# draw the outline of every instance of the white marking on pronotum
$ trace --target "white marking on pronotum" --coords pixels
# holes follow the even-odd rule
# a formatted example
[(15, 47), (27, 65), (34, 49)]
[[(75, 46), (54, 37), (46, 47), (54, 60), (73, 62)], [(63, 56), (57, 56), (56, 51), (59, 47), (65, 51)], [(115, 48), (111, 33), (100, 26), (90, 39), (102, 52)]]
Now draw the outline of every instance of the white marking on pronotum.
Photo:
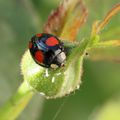
[(52, 83), (56, 82), (55, 81), (55, 77), (52, 77)]
[(58, 76), (62, 74), (60, 73), (55, 74)]
[(45, 93), (41, 92), (39, 94), (43, 96), (45, 96)]
[(49, 76), (48, 69), (46, 69), (45, 76), (48, 77)]

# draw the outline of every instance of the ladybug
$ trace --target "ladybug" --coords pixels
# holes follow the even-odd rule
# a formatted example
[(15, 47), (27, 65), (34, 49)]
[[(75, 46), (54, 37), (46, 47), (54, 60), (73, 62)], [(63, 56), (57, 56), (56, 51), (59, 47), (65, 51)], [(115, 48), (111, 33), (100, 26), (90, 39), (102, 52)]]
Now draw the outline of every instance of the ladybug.
[(64, 66), (65, 61), (66, 59), (66, 55), (64, 49), (63, 43), (55, 36), (50, 34), (44, 33), (39, 33), (41, 34), (37, 34), (32, 37), (30, 42), (29, 43), (29, 50), (31, 54), (31, 55), (35, 62), (41, 66), (48, 68), (52, 68), (54, 69), (59, 67)]

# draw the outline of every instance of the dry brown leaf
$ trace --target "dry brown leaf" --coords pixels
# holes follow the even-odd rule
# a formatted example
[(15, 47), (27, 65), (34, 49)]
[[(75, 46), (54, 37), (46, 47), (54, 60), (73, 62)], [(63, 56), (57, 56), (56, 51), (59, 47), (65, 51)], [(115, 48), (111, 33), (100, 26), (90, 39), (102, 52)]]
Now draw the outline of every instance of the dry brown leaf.
[(92, 31), (92, 35), (94, 35), (98, 33), (104, 28), (107, 23), (108, 25), (108, 23), (112, 18), (112, 17), (118, 13), (119, 11), (120, 13), (120, 4), (118, 4), (110, 10), (101, 22), (97, 21), (93, 23)]
[(87, 14), (87, 10), (82, 0), (64, 0), (55, 11), (53, 11), (49, 17), (47, 22), (44, 28), (44, 32), (53, 34), (61, 38), (62, 39), (67, 40), (74, 41), (79, 30), (81, 26), (86, 20)]

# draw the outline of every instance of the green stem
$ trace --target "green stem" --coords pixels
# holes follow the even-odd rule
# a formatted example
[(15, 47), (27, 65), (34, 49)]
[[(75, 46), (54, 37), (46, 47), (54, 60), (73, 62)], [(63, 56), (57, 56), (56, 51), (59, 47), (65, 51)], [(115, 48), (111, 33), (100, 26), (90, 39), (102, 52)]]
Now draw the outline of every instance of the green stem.
[(13, 96), (11, 98), (6, 104), (1, 107), (0, 112), (0, 120), (13, 120), (17, 118), (17, 117), (23, 110), (31, 99), (34, 93), (32, 92), (26, 82), (23, 82), (19, 88), (16, 94)]

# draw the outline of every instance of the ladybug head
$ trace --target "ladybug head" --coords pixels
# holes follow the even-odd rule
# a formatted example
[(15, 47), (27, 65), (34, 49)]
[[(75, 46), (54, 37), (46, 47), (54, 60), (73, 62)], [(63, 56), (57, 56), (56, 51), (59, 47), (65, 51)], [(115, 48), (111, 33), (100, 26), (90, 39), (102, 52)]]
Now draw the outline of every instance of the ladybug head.
[(51, 65), (50, 66), (51, 68), (55, 68), (59, 67), (64, 66), (64, 65), (66, 58), (65, 52), (61, 49), (58, 49), (54, 51), (54, 55), (52, 59)]

